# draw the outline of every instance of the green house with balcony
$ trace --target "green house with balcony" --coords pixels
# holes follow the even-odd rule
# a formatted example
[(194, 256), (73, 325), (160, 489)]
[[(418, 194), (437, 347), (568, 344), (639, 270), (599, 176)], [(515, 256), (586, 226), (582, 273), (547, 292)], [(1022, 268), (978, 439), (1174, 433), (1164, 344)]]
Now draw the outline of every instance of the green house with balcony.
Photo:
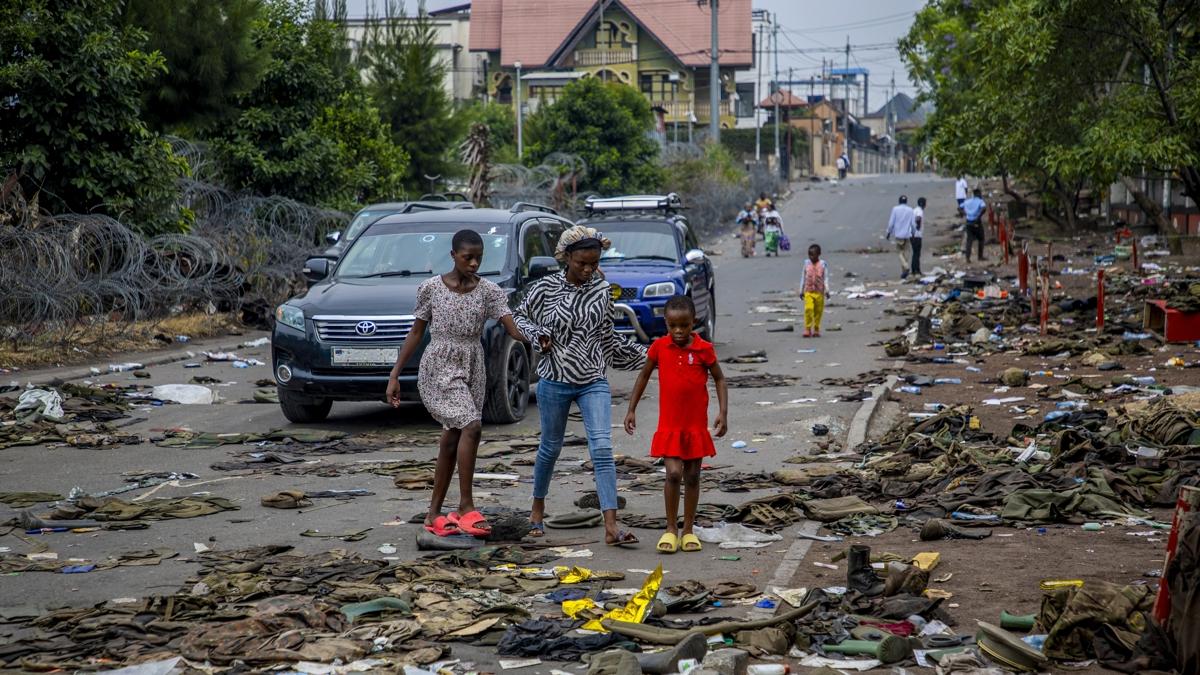
[[(489, 100), (521, 106), (526, 114), (557, 98), (569, 82), (586, 77), (597, 77), (638, 88), (660, 114), (663, 123), (707, 125), (713, 113), (710, 102), (711, 16), (709, 3), (651, 0), (472, 0), (469, 50), (485, 55), (485, 83)], [(750, 0), (718, 0), (719, 106), (716, 112), (723, 128), (734, 128), (735, 73), (753, 65), (753, 39)]]

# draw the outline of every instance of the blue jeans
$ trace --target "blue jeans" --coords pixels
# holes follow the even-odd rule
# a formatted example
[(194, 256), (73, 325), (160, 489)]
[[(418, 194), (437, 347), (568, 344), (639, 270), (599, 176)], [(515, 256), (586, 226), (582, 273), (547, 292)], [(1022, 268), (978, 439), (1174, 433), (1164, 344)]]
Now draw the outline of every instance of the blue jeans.
[(565, 427), (572, 402), (577, 402), (582, 413), (601, 511), (618, 509), (615, 467), (612, 450), (611, 421), (611, 395), (608, 380), (602, 379), (583, 385), (570, 384), (542, 379), (537, 384), (537, 402), (541, 423), (541, 439), (535, 463), (533, 497), (538, 500), (546, 498), (553, 475), (554, 467), (562, 448)]

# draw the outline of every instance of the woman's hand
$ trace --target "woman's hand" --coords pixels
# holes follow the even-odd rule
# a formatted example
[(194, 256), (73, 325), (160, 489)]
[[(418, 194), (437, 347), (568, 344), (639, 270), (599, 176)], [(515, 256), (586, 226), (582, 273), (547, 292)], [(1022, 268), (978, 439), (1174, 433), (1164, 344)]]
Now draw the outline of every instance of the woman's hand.
[(635, 411), (629, 410), (624, 420), (624, 428), (627, 434), (633, 435), (636, 430), (636, 416)]
[(390, 377), (386, 394), (386, 400), (393, 408), (397, 408), (401, 405), (400, 392), (400, 384), (397, 377)]
[(553, 344), (551, 336), (547, 335), (543, 335), (538, 338), (538, 345), (541, 353), (545, 354), (551, 351)]
[(719, 414), (714, 425), (714, 435), (719, 438), (725, 436), (727, 432), (727, 418), (725, 414)]

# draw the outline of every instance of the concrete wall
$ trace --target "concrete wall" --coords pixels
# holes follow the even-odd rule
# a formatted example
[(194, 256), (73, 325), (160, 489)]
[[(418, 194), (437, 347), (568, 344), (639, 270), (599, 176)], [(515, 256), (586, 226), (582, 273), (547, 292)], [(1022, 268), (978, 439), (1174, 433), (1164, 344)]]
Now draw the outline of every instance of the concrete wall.
[[(472, 98), (478, 86), (483, 86), (482, 67), (483, 56), (468, 51), (469, 39), (469, 12), (450, 15), (431, 17), (431, 21), (436, 32), (435, 43), (438, 49), (437, 60), (444, 70), (443, 88), (451, 99), (460, 101)], [(366, 31), (365, 19), (357, 18), (347, 20), (347, 31), (353, 51), (357, 52), (364, 38)]]

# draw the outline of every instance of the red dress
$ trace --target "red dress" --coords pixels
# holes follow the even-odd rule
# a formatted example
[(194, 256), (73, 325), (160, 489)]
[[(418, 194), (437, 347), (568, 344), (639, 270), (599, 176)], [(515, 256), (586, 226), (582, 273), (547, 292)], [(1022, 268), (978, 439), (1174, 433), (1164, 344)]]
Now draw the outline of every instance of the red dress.
[(708, 388), (709, 366), (716, 362), (716, 355), (712, 344), (695, 334), (690, 345), (680, 348), (669, 335), (652, 342), (647, 357), (658, 365), (660, 389), (660, 411), (658, 427), (652, 441), (651, 455), (655, 457), (667, 457), (690, 460), (713, 456), (717, 453), (708, 428)]

